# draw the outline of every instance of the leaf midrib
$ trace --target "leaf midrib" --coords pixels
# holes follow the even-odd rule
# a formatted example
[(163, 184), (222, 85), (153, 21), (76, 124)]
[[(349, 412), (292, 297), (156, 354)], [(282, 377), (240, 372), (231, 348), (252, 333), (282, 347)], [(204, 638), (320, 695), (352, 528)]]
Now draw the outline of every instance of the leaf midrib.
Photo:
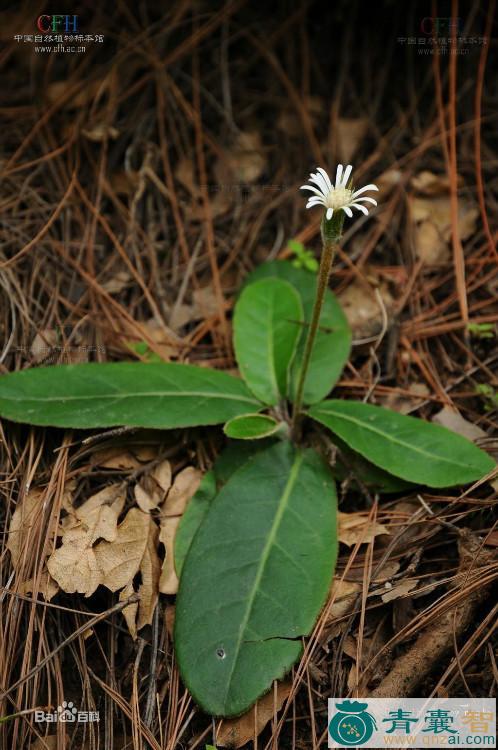
[(206, 397), (227, 400), (243, 401), (253, 404), (259, 404), (259, 401), (248, 396), (234, 394), (190, 391), (148, 391), (146, 392), (135, 392), (131, 394), (117, 392), (106, 394), (94, 394), (71, 396), (57, 396), (23, 397), (0, 396), (0, 401), (15, 402), (21, 402), (25, 403), (30, 402), (42, 403), (54, 401), (63, 402), (72, 401), (110, 399), (114, 400), (135, 398), (140, 397), (162, 397), (166, 396), (183, 397)]
[[(418, 453), (423, 456), (433, 459), (435, 454), (424, 450), (416, 445), (393, 437), (387, 433), (375, 428), (372, 424), (342, 413), (331, 410), (327, 410), (313, 409), (313, 415), (318, 414), (322, 414), (326, 416), (333, 416), (350, 422), (360, 427), (383, 437), (387, 440)], [(474, 468), (474, 465), (460, 461), (456, 462), (439, 454), (436, 454), (438, 460), (450, 464), (452, 467), (465, 465), (470, 468)], [(369, 457), (369, 460), (376, 464), (373, 458)], [(348, 442), (344, 436), (345, 442)]]
[(279, 506), (275, 515), (256, 573), (253, 585), (247, 601), (246, 610), (239, 629), (239, 636), (235, 648), (235, 653), (230, 672), (228, 676), (225, 694), (225, 703), (230, 691), (233, 677), (238, 661), (241, 646), (245, 631), (247, 627), (252, 610), (254, 602), (258, 592), (260, 583), (283, 516), (288, 504), (304, 455), (305, 454), (301, 453), (296, 455), (293, 465), (289, 474), (289, 478), (279, 501)]

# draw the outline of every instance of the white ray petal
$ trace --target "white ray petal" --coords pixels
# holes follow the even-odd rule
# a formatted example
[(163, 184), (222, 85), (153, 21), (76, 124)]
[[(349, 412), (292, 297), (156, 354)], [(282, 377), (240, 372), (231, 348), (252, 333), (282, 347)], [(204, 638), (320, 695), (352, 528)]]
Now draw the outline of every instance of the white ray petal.
[(353, 214), (351, 210), (348, 206), (343, 206), (342, 209), (346, 214), (348, 217), (352, 218)]
[(338, 164), (336, 172), (336, 176), (335, 185), (336, 188), (341, 187), (342, 174), (343, 170), (343, 166), (342, 164)]
[(321, 175), (317, 173), (318, 174), (312, 174), (309, 181), (315, 183), (325, 196), (328, 194), (329, 190), (326, 183), (324, 179)]
[(322, 168), (318, 167), (317, 166), (317, 171), (323, 178), (326, 184), (329, 193), (331, 191), (333, 187), (330, 179), (327, 172)]
[(332, 208), (328, 208), (326, 213), (326, 217), (328, 221), (329, 220), (332, 218), (333, 214), (333, 210)]
[(370, 184), (358, 190), (353, 192), (352, 196), (353, 200), (361, 194), (367, 191), (372, 190), (378, 191), (379, 190), (377, 186), (373, 184)]
[(352, 165), (347, 165), (342, 178), (342, 185), (345, 189), (346, 188), (353, 168)]
[(350, 204), (352, 207), (356, 208), (361, 211), (366, 215), (368, 215), (368, 209), (364, 206), (358, 203), (354, 203)]
[(376, 206), (378, 205), (376, 200), (370, 197), (366, 196), (362, 196), (357, 198), (356, 197), (355, 201), (366, 201)]
[(308, 185), (304, 185), (299, 188), (303, 190), (308, 190), (312, 192), (319, 197), (323, 199), (324, 197), (323, 193), (316, 188), (312, 186)]
[(317, 205), (321, 205), (325, 207), (326, 207), (324, 200), (317, 197), (313, 197), (308, 200), (308, 201), (305, 208), (309, 208)]

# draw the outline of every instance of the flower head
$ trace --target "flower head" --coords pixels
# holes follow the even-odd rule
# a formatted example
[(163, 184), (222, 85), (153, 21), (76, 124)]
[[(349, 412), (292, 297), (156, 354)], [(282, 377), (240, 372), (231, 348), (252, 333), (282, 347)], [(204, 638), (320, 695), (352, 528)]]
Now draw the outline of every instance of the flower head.
[(306, 209), (321, 204), (326, 210), (327, 221), (331, 219), (335, 210), (342, 209), (348, 217), (352, 217), (352, 208), (356, 208), (368, 216), (368, 208), (362, 204), (363, 200), (376, 206), (377, 202), (373, 198), (361, 195), (370, 190), (378, 191), (378, 186), (370, 184), (358, 190), (353, 190), (350, 180), (353, 167), (349, 165), (344, 169), (342, 163), (337, 166), (335, 185), (333, 185), (326, 171), (318, 166), (316, 174), (311, 173), (309, 181), (315, 185), (303, 185), (300, 189), (311, 191), (314, 195), (308, 199)]

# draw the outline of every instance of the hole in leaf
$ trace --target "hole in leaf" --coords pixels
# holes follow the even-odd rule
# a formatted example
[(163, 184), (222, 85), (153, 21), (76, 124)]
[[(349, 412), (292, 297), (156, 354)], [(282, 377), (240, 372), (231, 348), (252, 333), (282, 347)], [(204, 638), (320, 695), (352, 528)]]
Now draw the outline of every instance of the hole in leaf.
[(219, 648), (216, 650), (216, 654), (219, 659), (223, 659), (226, 657), (226, 653), (224, 649), (223, 648)]

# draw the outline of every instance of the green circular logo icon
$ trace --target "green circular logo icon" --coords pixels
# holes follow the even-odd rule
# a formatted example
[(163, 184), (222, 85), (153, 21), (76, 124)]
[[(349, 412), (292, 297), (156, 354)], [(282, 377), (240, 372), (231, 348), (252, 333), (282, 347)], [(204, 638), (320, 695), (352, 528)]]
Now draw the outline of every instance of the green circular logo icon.
[(332, 718), (329, 724), (329, 731), (332, 738), (336, 743), (346, 746), (355, 746), (363, 744), (369, 740), (377, 726), (374, 717), (366, 711), (368, 704), (347, 700), (341, 703), (336, 703), (337, 712)]

